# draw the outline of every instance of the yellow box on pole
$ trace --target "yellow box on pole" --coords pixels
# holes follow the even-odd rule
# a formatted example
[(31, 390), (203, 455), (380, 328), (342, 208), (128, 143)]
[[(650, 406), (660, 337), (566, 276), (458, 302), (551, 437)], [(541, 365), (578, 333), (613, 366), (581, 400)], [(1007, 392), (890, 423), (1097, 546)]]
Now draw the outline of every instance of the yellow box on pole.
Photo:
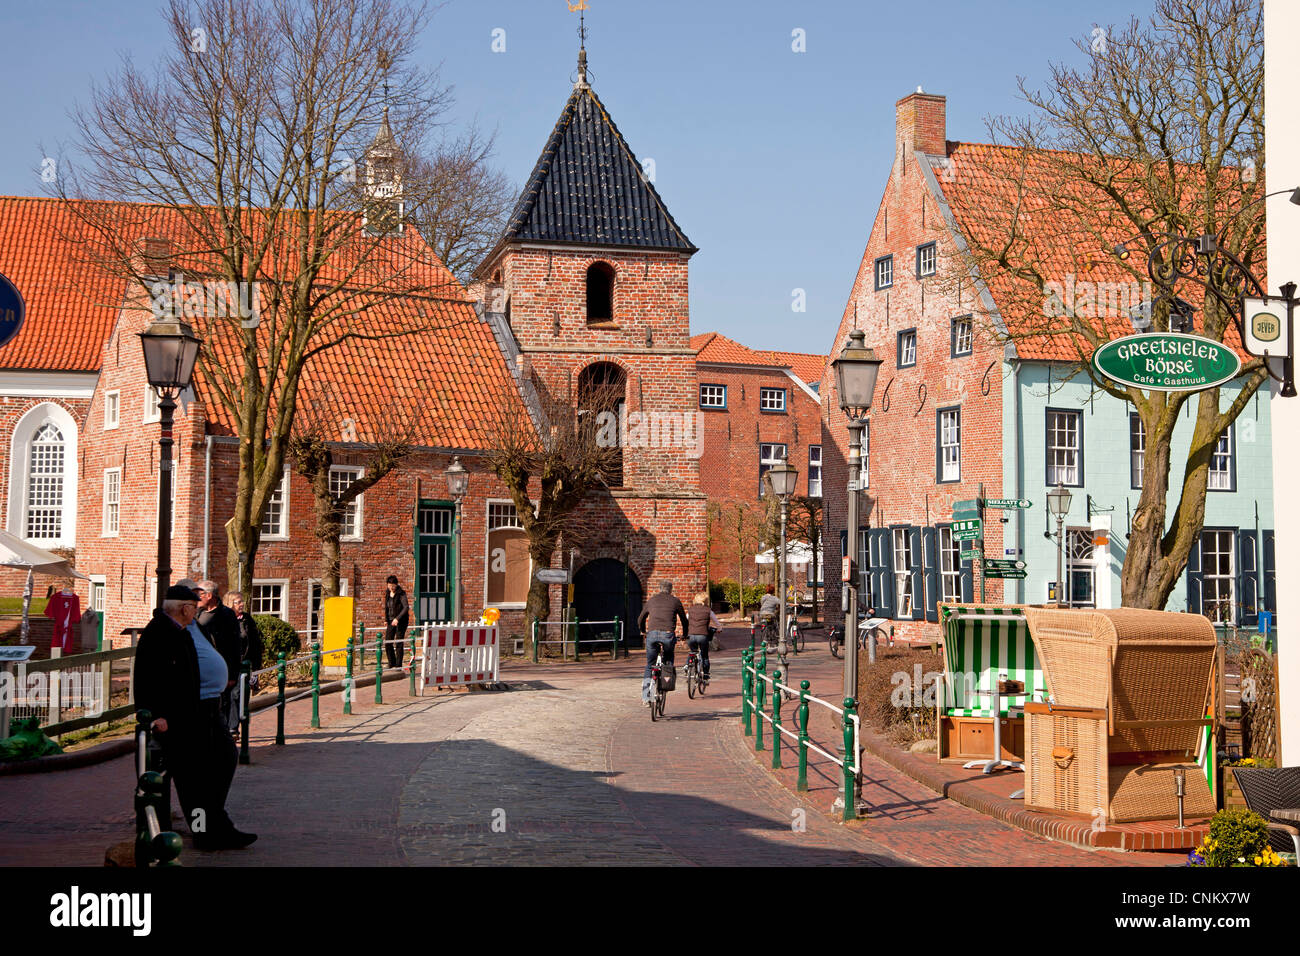
[(354, 633), (354, 598), (346, 596), (339, 596), (325, 599), (322, 604), (323, 636), (322, 652), (324, 651), (323, 666), (346, 667), (346, 646), (348, 637)]

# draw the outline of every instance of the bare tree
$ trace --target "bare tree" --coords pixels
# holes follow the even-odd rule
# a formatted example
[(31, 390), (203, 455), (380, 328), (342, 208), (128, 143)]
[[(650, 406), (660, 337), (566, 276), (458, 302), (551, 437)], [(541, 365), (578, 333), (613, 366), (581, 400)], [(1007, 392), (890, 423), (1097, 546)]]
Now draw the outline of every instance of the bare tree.
[(816, 581), (820, 580), (819, 569), (819, 554), (821, 547), (823, 524), (823, 508), (822, 499), (818, 497), (797, 496), (791, 500), (789, 517), (787, 523), (787, 539), (805, 542), (810, 547), (811, 557), (812, 623), (817, 624), (819, 610), (818, 591)]
[[(970, 299), (972, 273), (989, 285), (1017, 343), (1047, 343), (1074, 356), (1098, 389), (1133, 405), (1142, 422), (1146, 444), (1142, 483), (1122, 572), (1122, 601), (1127, 607), (1164, 608), (1203, 525), (1209, 465), (1219, 438), (1267, 378), (1259, 359), (1244, 362), (1240, 389), (1225, 409), (1218, 389), (1166, 393), (1121, 386), (1097, 374), (1088, 361), (1099, 344), (1131, 331), (1128, 309), (1141, 304), (1133, 290), (1149, 290), (1154, 327), (1163, 331), (1189, 310), (1175, 301), (1181, 295), (1200, 311), (1197, 332), (1223, 342), (1244, 285), (1242, 274), (1218, 261), (1206, 274), (1179, 282), (1176, 267), (1188, 265), (1188, 245), (1166, 243), (1166, 235), (1220, 234), (1221, 245), (1253, 271), (1263, 262), (1263, 196), (1263, 83), (1261, 10), (1251, 0), (1158, 0), (1149, 24), (1133, 20), (1124, 29), (1095, 29), (1077, 44), (1087, 61), (1079, 69), (1056, 65), (1044, 90), (1020, 89), (1033, 111), (1029, 119), (1000, 118), (990, 124), (995, 143), (1020, 148), (989, 153), (982, 182), (954, 207), (970, 251), (948, 263), (943, 280)], [(1190, 450), (1181, 467), (1179, 497), (1171, 515), (1168, 511), (1172, 439), (1180, 413), (1190, 400), (1196, 407)], [(943, 173), (961, 182), (965, 174), (960, 147)], [(1059, 294), (1077, 279), (1086, 297)], [(1147, 255), (1153, 256), (1155, 283), (1148, 278)], [(981, 333), (1001, 336), (990, 320)]]
[[(127, 63), (92, 92), (89, 104), (75, 113), (84, 165), (59, 179), (58, 190), (78, 216), (78, 238), (89, 259), (151, 295), (155, 310), (162, 299), (186, 298), (184, 311), (205, 344), (197, 375), (200, 390), (240, 438), (232, 518), (227, 524), (228, 578), (235, 581), (238, 555), (246, 554), (251, 582), (262, 514), (280, 482), (304, 369), (312, 358), (348, 340), (397, 338), (449, 322), (436, 300), (463, 298), (462, 290), (405, 220), (420, 221), (427, 197), (405, 172), (449, 99), (434, 75), (411, 65), (426, 12), (391, 0), (172, 0), (164, 12), (170, 40), (155, 73)], [(228, 285), (241, 304), (194, 305), (176, 280), (164, 283), (170, 266), (202, 280)], [(430, 307), (393, 309), (394, 301), (414, 299)]]
[(739, 612), (743, 618), (745, 611), (745, 569), (753, 560), (762, 540), (766, 511), (759, 512), (756, 505), (738, 501), (733, 503), (733, 512), (728, 521), (728, 534), (729, 544), (735, 545), (737, 558), (737, 579), (739, 591)]
[[(608, 383), (590, 388), (580, 395), (573, 391), (557, 395), (530, 385), (524, 389), (528, 402), (520, 402), (514, 394), (496, 408), (494, 419), (486, 424), (487, 464), (507, 488), (527, 540), (533, 568), (550, 568), (561, 536), (567, 542), (584, 540), (593, 530), (585, 526), (580, 506), (621, 472), (622, 459), (617, 408), (623, 397), (623, 388)], [(525, 633), (532, 634), (532, 621), (545, 621), (550, 615), (549, 585), (535, 577), (530, 582), (525, 608)]]
[[(312, 490), (316, 522), (315, 533), (322, 550), (321, 577), (322, 599), (337, 596), (339, 592), (341, 554), (340, 543), (350, 505), (362, 494), (377, 485), (413, 452), (413, 442), (419, 437), (423, 406), (416, 404), (396, 406), (362, 424), (369, 434), (359, 431), (357, 422), (338, 399), (336, 392), (328, 391), (300, 404), (287, 451), (297, 473), (307, 479)], [(332, 483), (331, 473), (341, 455), (349, 466), (360, 466), (362, 472), (336, 491)]]

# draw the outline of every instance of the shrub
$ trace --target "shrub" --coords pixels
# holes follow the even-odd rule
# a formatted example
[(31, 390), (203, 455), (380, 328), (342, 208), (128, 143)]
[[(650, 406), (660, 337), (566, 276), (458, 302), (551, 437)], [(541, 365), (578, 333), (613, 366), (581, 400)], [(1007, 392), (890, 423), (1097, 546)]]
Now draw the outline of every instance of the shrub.
[[(859, 659), (858, 710), (862, 719), (903, 742), (908, 743), (934, 736), (937, 731), (937, 715), (934, 700), (933, 682), (926, 683), (926, 675), (943, 671), (943, 655), (925, 649), (879, 647), (877, 653), (877, 664), (868, 667), (864, 649)], [(918, 664), (922, 683), (915, 687)]]
[[(733, 579), (725, 578), (710, 584), (710, 600), (724, 601), (730, 608), (738, 608), (740, 604), (741, 592), (741, 585)], [(765, 592), (765, 586), (755, 584), (744, 586), (743, 592), (746, 611), (756, 608)]]
[(1189, 857), (1189, 864), (1212, 867), (1269, 867), (1285, 865), (1281, 858), (1268, 846), (1268, 825), (1259, 814), (1244, 808), (1234, 808), (1217, 812), (1211, 820), (1208, 834), (1203, 842)]
[(287, 661), (301, 650), (301, 641), (297, 632), (293, 627), (277, 616), (262, 614), (254, 615), (254, 619), (262, 635), (264, 643), (264, 666), (273, 666), (277, 663), (279, 654), (283, 653)]

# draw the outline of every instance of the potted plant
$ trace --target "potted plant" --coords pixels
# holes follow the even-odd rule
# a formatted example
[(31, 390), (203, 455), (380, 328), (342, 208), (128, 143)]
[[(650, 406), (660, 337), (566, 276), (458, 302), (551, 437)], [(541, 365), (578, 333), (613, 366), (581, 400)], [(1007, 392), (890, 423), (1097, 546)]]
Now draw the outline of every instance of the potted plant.
[(1268, 845), (1268, 826), (1263, 817), (1247, 809), (1225, 809), (1215, 814), (1211, 820), (1208, 833), (1199, 846), (1188, 855), (1188, 865), (1208, 867), (1281, 867), (1291, 865)]

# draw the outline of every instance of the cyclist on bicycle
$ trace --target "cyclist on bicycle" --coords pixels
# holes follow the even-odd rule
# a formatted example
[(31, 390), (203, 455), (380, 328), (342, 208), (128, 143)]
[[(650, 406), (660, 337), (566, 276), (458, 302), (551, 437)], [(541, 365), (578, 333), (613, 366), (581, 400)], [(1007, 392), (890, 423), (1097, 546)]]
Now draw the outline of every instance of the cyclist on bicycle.
[(709, 647), (711, 630), (720, 629), (722, 625), (708, 605), (708, 592), (699, 592), (694, 596), (692, 605), (686, 613), (689, 624), (687, 630), (689, 650), (700, 652), (703, 679), (707, 682), (710, 670)]
[(776, 622), (780, 615), (781, 601), (775, 594), (775, 585), (768, 584), (760, 603), (759, 614), (760, 620), (765, 627), (771, 629), (771, 633), (775, 634)]
[(644, 704), (650, 705), (649, 694), (652, 668), (661, 646), (665, 667), (672, 668), (676, 624), (680, 620), (683, 636), (689, 634), (689, 625), (685, 611), (680, 601), (672, 593), (672, 581), (662, 581), (659, 592), (647, 600), (638, 619), (638, 629), (644, 634), (647, 656), (642, 685), (642, 699)]

